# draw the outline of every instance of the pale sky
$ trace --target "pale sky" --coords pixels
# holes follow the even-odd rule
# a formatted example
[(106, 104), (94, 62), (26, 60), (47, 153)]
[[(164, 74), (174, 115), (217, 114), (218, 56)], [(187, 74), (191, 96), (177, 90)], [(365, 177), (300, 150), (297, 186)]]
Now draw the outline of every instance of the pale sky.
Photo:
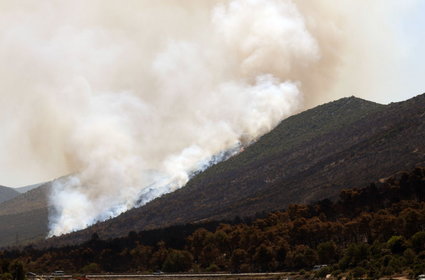
[[(351, 21), (358, 25), (353, 27), (355, 33), (351, 36), (362, 38), (362, 40), (353, 42), (351, 56), (346, 57), (346, 66), (348, 70), (343, 73), (332, 95), (339, 99), (342, 94), (346, 96), (352, 95), (375, 102), (386, 104), (405, 100), (425, 92), (425, 54), (423, 50), (425, 45), (425, 1), (416, 0), (400, 1), (364, 1), (367, 5), (360, 6), (360, 10), (354, 11), (353, 14), (358, 16)], [(371, 10), (367, 4), (373, 5)]]
[(394, 95), (385, 102), (390, 102), (401, 101), (409, 98), (421, 93), (425, 93), (425, 16), (425, 1), (416, 1), (414, 6), (408, 13), (404, 14), (401, 18), (400, 24), (397, 30), (400, 38), (405, 44), (406, 49), (405, 52), (406, 61), (404, 71), (411, 74), (411, 79), (406, 80), (406, 91), (398, 94), (394, 93)]

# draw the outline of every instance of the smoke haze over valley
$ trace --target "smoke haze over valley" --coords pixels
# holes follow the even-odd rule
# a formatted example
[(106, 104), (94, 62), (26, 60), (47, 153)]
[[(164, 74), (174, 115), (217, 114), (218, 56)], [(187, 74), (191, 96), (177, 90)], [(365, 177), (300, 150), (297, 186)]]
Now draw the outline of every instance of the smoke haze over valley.
[[(393, 1), (377, 1), (366, 4), (358, 1), (314, 1), (259, 0), (207, 1), (131, 1), (124, 3), (109, 1), (74, 1), (70, 3), (26, 1), (21, 5), (0, 1), (0, 72), (2, 77), (0, 87), (1, 168), (0, 185), (26, 185), (65, 176), (55, 181), (50, 196), (50, 235), (58, 235), (84, 228), (96, 222), (107, 219), (185, 185), (194, 173), (230, 156), (276, 126), (282, 119), (311, 106), (343, 96), (355, 94), (374, 100), (386, 101), (375, 92), (387, 95), (386, 89), (400, 90), (405, 77), (399, 76), (399, 82), (388, 82), (399, 75), (398, 70), (385, 65), (396, 65), (402, 57), (404, 45), (390, 32), (381, 32), (381, 28), (392, 28), (392, 16), (415, 7), (414, 0), (405, 8)], [(387, 84), (388, 88), (376, 88), (380, 83)]]

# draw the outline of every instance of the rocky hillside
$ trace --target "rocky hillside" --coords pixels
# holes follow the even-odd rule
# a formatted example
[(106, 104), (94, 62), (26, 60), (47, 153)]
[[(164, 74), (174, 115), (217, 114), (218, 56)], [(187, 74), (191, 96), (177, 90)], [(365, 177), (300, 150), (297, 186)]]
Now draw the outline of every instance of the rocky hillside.
[(344, 188), (358, 187), (401, 170), (408, 170), (425, 163), (425, 94), (406, 101), (385, 105), (381, 105), (353, 97), (341, 99), (309, 110), (282, 121), (276, 128), (238, 155), (205, 171), (194, 178), (183, 188), (155, 200), (140, 208), (131, 210), (113, 219), (93, 226), (85, 230), (51, 240), (49, 244), (72, 242), (80, 242), (87, 239), (96, 232), (104, 238), (125, 235), (132, 230), (137, 231), (167, 226), (181, 223), (206, 221), (216, 219), (231, 219), (237, 216), (250, 216), (260, 212), (282, 209), (292, 203), (306, 203), (335, 196)]

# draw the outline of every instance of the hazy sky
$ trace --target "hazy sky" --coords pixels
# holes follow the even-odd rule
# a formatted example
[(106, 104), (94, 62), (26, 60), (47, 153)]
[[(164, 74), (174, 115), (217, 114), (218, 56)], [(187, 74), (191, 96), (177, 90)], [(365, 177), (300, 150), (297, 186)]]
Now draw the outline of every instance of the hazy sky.
[(404, 100), (407, 98), (414, 96), (420, 93), (425, 93), (425, 50), (425, 1), (416, 1), (414, 5), (405, 13), (401, 15), (400, 23), (397, 27), (397, 33), (401, 41), (405, 42), (405, 48), (403, 56), (405, 57), (404, 71), (411, 74), (411, 80), (408, 74), (405, 82), (406, 88), (406, 92), (397, 94), (396, 92), (392, 97), (389, 97), (385, 102)]
[[(425, 41), (425, 1), (416, 0), (408, 1), (378, 1), (360, 1), (366, 5), (353, 13), (357, 15), (357, 20), (352, 22), (363, 26), (358, 30), (369, 33), (364, 37), (360, 33), (352, 34), (353, 37), (362, 37), (361, 41), (355, 42), (352, 52), (352, 56), (347, 59), (348, 68), (355, 69), (354, 74), (346, 70), (347, 76), (343, 73), (338, 86), (334, 87), (335, 97), (348, 90), (347, 95), (353, 95), (384, 104), (405, 100), (412, 97), (425, 92), (425, 53), (423, 49)], [(375, 17), (367, 17), (369, 4), (376, 4), (374, 13), (379, 16)]]
[[(404, 10), (402, 9), (395, 12), (393, 16), (394, 20), (393, 27), (396, 35), (402, 43), (402, 47), (400, 53), (401, 66), (398, 71), (403, 78), (403, 87), (396, 87), (390, 91), (388, 95), (376, 100), (384, 103), (401, 101), (425, 92), (425, 54), (424, 50), (425, 46), (425, 1), (414, 1)], [(387, 65), (390, 67), (398, 68), (397, 65)], [(399, 1), (408, 5), (408, 1)], [(382, 47), (387, 47), (384, 41)]]

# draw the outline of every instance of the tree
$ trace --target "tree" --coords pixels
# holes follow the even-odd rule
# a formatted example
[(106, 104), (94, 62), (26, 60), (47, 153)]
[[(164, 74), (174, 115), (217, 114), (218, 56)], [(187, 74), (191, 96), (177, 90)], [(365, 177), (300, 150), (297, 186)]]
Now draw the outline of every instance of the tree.
[(163, 265), (162, 269), (167, 272), (184, 272), (189, 270), (192, 266), (193, 257), (192, 256), (188, 251), (182, 250), (171, 250), (171, 251), (167, 256)]
[(319, 262), (323, 264), (326, 264), (335, 262), (337, 258), (337, 247), (335, 243), (331, 241), (327, 241), (329, 242), (320, 243), (317, 248), (318, 258), (319, 256)]
[(25, 274), (24, 270), (23, 265), (20, 261), (17, 261), (13, 263), (10, 270), (12, 274), (13, 280), (25, 280)]
[(401, 254), (405, 249), (405, 238), (402, 236), (392, 236), (387, 242), (388, 245), (392, 253), (397, 254)]
[(219, 257), (220, 253), (219, 249), (213, 244), (207, 244), (203, 249), (199, 257), (199, 262), (203, 267), (207, 267), (216, 262)]
[(85, 266), (81, 269), (82, 272), (87, 274), (90, 273), (97, 273), (101, 272), (101, 268), (100, 268), (99, 264), (95, 263), (91, 263)]
[(234, 250), (231, 258), (231, 262), (232, 270), (236, 272), (240, 271), (241, 266), (246, 260), (248, 255), (246, 251), (243, 249), (238, 249)]
[(363, 261), (367, 259), (369, 255), (369, 245), (364, 243), (359, 243), (357, 244), (353, 243), (348, 246), (343, 257), (340, 261), (339, 264), (340, 268), (344, 269), (348, 267), (354, 267), (358, 265)]
[(148, 246), (145, 246), (137, 242), (136, 241), (137, 244), (135, 248), (130, 251), (130, 254), (132, 258), (132, 265), (136, 270), (145, 271), (143, 270), (148, 270), (149, 265), (149, 261), (152, 257), (152, 248)]
[(102, 270), (106, 271), (110, 271), (110, 272), (115, 270), (116, 261), (116, 257), (112, 250), (110, 249), (105, 249), (101, 251), (99, 259), (99, 263), (101, 264), (102, 268)]
[(169, 251), (166, 247), (164, 242), (162, 241), (160, 242), (158, 242), (156, 251), (152, 254), (152, 259), (151, 257), (150, 263), (153, 267), (155, 269), (160, 269), (168, 255)]
[(414, 251), (410, 248), (406, 249), (403, 253), (403, 256), (405, 260), (408, 263), (406, 264), (410, 264), (414, 262), (415, 260), (416, 255)]
[(402, 211), (399, 216), (399, 220), (402, 225), (404, 235), (408, 237), (412, 236), (415, 233), (420, 230), (421, 225), (422, 225), (421, 221), (421, 217), (420, 212), (414, 209), (408, 208)]
[(212, 240), (212, 233), (203, 228), (198, 228), (188, 239), (189, 246), (191, 251), (194, 255), (196, 261), (197, 261), (208, 240)]
[(9, 271), (10, 262), (6, 259), (1, 259), (0, 262), (1, 273), (8, 273)]
[(360, 278), (366, 274), (366, 270), (362, 267), (355, 267), (352, 271), (352, 276), (355, 278)]
[(261, 244), (261, 246), (257, 248), (255, 254), (253, 258), (253, 262), (256, 264), (257, 268), (261, 271), (268, 271), (272, 270), (275, 265), (274, 255), (275, 255), (272, 248), (263, 244)]
[(311, 267), (317, 264), (318, 258), (316, 252), (307, 246), (303, 245), (297, 245), (296, 247), (289, 252), (287, 256), (285, 261), (286, 265), (292, 268), (302, 268)]
[(411, 237), (411, 241), (413, 249), (415, 249), (416, 252), (420, 252), (425, 250), (425, 231), (421, 231), (416, 233)]

